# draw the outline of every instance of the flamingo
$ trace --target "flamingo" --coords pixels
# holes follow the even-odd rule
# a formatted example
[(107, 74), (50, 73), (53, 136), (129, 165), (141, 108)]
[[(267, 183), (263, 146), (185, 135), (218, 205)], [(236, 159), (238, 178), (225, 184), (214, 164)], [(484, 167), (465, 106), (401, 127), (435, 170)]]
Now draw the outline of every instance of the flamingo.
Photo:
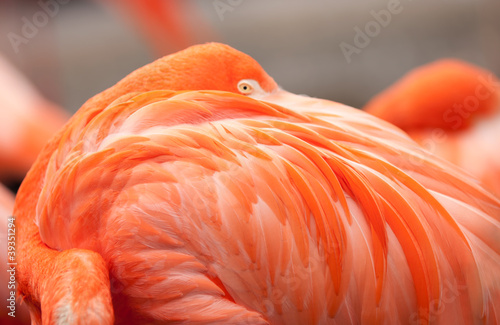
[(390, 122), (406, 131), (411, 137), (427, 149), (461, 167), (481, 181), (485, 187), (500, 197), (500, 155), (497, 149), (500, 136), (500, 83), (493, 73), (457, 59), (443, 59), (416, 69), (410, 72), (392, 86), (372, 99), (365, 107), (365, 111)]
[(19, 290), (29, 307), (33, 324), (182, 324), (498, 324), (500, 317), (500, 200), (452, 164), (424, 150), (398, 128), (371, 115), (339, 103), (291, 94), (281, 89), (253, 58), (228, 46), (215, 42), (188, 48), (140, 68), (109, 89), (88, 100), (43, 150), (19, 189), (14, 208), (19, 234)]
[(34, 88), (28, 80), (5, 59), (0, 55), (0, 179), (7, 181), (22, 179), (38, 155), (42, 148), (53, 134), (69, 119), (63, 109), (47, 100)]
[[(201, 16), (196, 7), (191, 3), (185, 1), (171, 0), (107, 0), (111, 5), (119, 10), (135, 24), (147, 39), (157, 54), (162, 55), (171, 53), (172, 49), (179, 50), (195, 43), (197, 36), (195, 32), (200, 33), (213, 34), (211, 29)], [(196, 21), (196, 26), (190, 25), (189, 21)]]

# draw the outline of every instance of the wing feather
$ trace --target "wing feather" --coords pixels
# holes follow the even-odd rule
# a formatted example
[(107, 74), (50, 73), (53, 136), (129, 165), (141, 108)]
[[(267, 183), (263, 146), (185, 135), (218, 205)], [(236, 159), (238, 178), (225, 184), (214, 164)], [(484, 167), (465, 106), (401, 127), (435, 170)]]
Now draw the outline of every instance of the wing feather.
[[(76, 116), (61, 136), (59, 145), (49, 161), (36, 216), (42, 238), (48, 246), (61, 250), (73, 247), (97, 250), (110, 265), (112, 279), (122, 284), (120, 294), (128, 297), (132, 309), (142, 317), (178, 321), (209, 319), (215, 322), (238, 323), (246, 316), (254, 320), (288, 324), (339, 322), (337, 323), (431, 321), (456, 320), (458, 324), (499, 317), (500, 309), (492, 303), (499, 297), (500, 285), (494, 274), (500, 271), (500, 203), (468, 177), (447, 163), (429, 154), (397, 129), (366, 114), (335, 103), (297, 96), (263, 102), (232, 94), (213, 91), (183, 92), (156, 92), (126, 95), (101, 111), (90, 109)], [(145, 305), (147, 297), (158, 298)]]

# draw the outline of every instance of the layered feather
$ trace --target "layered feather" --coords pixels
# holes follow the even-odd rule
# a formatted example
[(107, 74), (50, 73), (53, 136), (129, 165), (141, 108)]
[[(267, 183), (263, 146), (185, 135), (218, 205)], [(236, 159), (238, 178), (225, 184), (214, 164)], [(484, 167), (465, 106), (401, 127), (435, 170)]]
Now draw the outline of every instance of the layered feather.
[(262, 101), (219, 91), (157, 91), (124, 95), (104, 109), (81, 110), (53, 142), (46, 154), (47, 166), (41, 175), (42, 188), (36, 204), (35, 220), (42, 241), (54, 250), (81, 249), (99, 252), (108, 267), (117, 321), (164, 321), (202, 323), (344, 324), (381, 323), (495, 324), (499, 318), (500, 268), (500, 202), (452, 165), (426, 152), (398, 129), (367, 114), (336, 103), (281, 93)]

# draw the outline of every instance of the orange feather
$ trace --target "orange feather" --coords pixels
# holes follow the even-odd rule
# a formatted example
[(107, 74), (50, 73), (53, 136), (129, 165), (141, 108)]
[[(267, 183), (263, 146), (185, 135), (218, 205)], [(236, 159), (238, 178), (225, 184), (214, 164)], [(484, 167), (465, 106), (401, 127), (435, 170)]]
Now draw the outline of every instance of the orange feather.
[(478, 67), (457, 60), (445, 59), (420, 67), (410, 72), (399, 81), (372, 99), (365, 107), (365, 111), (390, 122), (406, 131), (412, 138), (428, 150), (460, 166), (482, 182), (485, 187), (500, 197), (500, 154), (494, 148), (498, 147), (498, 140), (500, 136), (500, 82), (492, 73)]
[[(19, 190), (15, 208), (19, 230), (19, 284), (35, 323), (77, 323), (81, 320), (103, 324), (119, 323), (316, 324), (402, 323), (445, 324), (496, 323), (499, 317), (500, 273), (500, 201), (452, 165), (426, 152), (398, 129), (364, 112), (333, 102), (286, 93), (248, 56), (222, 44), (205, 44), (171, 55), (136, 71), (115, 86), (89, 100), (44, 149)], [(255, 91), (247, 97), (237, 93), (240, 79)]]

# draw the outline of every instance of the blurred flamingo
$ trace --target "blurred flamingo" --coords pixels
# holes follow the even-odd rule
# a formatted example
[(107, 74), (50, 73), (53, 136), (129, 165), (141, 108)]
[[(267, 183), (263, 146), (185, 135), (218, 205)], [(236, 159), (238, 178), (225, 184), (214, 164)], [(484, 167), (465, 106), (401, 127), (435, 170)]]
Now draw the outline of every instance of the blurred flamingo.
[(42, 148), (48, 140), (67, 121), (68, 116), (61, 108), (45, 99), (38, 92), (23, 75), (14, 68), (7, 60), (0, 56), (0, 179), (4, 181), (10, 181), (22, 178), (28, 170)]
[(427, 149), (465, 169), (482, 182), (485, 187), (500, 197), (500, 154), (498, 150), (500, 135), (500, 84), (496, 77), (490, 72), (462, 61), (450, 59), (445, 59), (418, 68), (410, 72), (395, 84), (371, 100), (365, 107), (365, 111), (390, 122), (406, 131), (411, 137)]
[(397, 128), (366, 113), (335, 102), (295, 95), (279, 89), (271, 77), (250, 57), (225, 45), (212, 43), (189, 48), (149, 64), (87, 102), (41, 153), (18, 191), (15, 208), (19, 232), (19, 285), (35, 324), (77, 324), (83, 321), (96, 324), (181, 323), (212, 324), (497, 324), (500, 318), (500, 236), (500, 201), (451, 164), (428, 153)]
[(107, 0), (106, 2), (111, 3), (117, 10), (121, 12), (132, 21), (143, 34), (152, 46), (154, 50), (157, 54), (162, 56), (184, 48), (195, 43), (198, 38), (208, 37), (213, 38), (213, 32), (200, 14), (198, 8), (189, 1), (169, 0)]
[[(0, 245), (1, 249), (0, 256), (0, 263), (6, 269), (0, 272), (0, 299), (7, 304), (5, 306), (0, 314), (0, 323), (3, 325), (15, 325), (28, 324), (30, 323), (29, 314), (25, 304), (20, 304), (20, 302), (16, 300), (12, 303), (14, 305), (11, 309), (11, 291), (15, 293), (14, 283), (11, 279), (10, 267), (15, 265), (6, 263), (15, 263), (16, 259), (9, 261), (8, 258), (9, 246), (15, 247), (15, 245), (9, 245), (7, 239), (12, 243), (15, 242), (15, 228), (8, 233), (8, 228), (9, 218), (12, 218), (12, 213), (14, 205), (14, 195), (6, 188), (0, 184)], [(11, 312), (14, 312), (15, 317), (7, 315)], [(9, 255), (14, 258), (15, 258), (15, 255)], [(15, 279), (15, 272), (12, 273)], [(16, 252), (11, 250), (10, 252)]]

